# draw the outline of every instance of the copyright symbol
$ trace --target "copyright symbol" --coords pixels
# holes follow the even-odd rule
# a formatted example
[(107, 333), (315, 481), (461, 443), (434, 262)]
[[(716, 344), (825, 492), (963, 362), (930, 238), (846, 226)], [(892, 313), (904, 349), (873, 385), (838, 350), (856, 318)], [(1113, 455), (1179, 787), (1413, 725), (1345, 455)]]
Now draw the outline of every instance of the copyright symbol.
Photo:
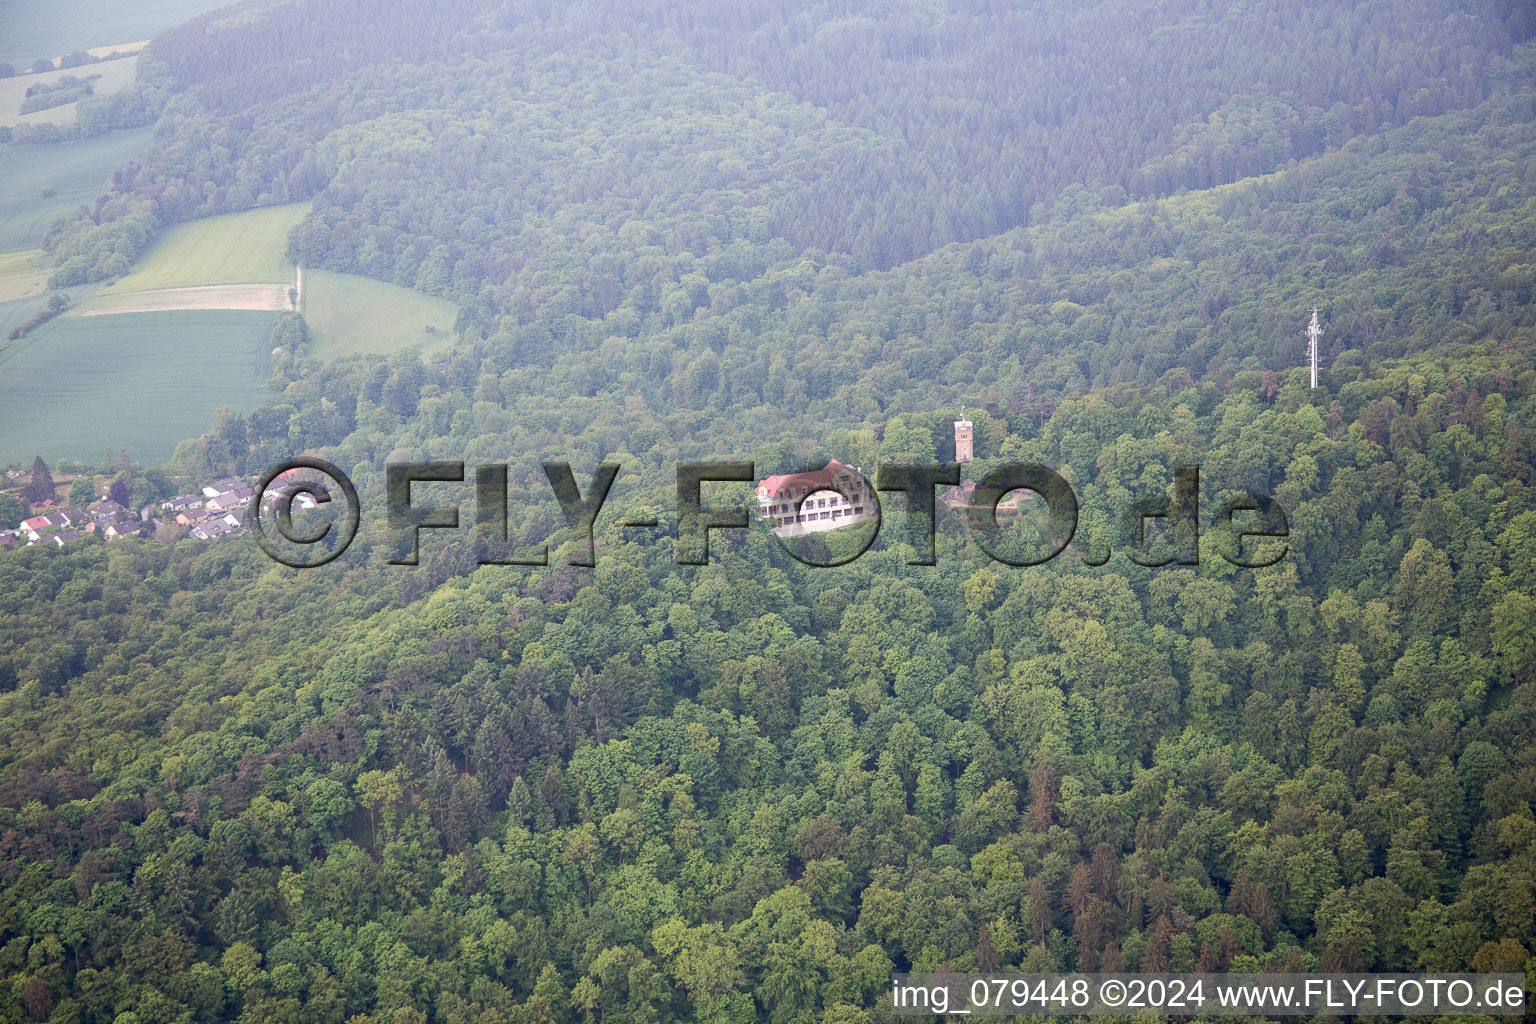
[(1126, 999), (1127, 990), (1123, 982), (1111, 979), (1104, 982), (1101, 987), (1100, 994), (1100, 1001), (1107, 1007), (1113, 1007), (1121, 1005)]
[[(354, 539), (360, 523), (360, 502), (354, 485), (344, 472), (326, 460), (309, 456), (298, 456), (270, 470), (257, 485), (247, 513), (258, 543), (269, 557), (286, 566), (303, 569), (324, 565), (341, 555)], [(324, 506), (334, 501), (334, 493), (339, 490), (345, 501), (345, 511), (339, 521), (320, 524), (317, 528), (302, 530), (293, 523), (293, 509), (296, 502), (303, 508)]]

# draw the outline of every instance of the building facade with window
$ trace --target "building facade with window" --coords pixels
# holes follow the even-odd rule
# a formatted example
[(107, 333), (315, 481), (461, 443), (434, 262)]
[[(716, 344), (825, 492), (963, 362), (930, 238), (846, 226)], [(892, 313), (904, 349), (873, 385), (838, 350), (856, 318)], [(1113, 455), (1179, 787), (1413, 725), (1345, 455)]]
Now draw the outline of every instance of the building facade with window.
[(832, 459), (822, 470), (771, 476), (759, 482), (756, 489), (762, 518), (770, 522), (777, 536), (788, 537), (832, 530), (857, 524), (874, 517), (874, 499), (867, 482), (858, 471)]

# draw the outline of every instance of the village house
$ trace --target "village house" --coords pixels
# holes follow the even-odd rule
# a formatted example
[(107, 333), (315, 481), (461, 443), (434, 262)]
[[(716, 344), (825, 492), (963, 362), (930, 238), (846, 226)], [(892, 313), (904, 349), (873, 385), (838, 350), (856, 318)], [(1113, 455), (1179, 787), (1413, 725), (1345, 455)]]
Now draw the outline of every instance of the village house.
[(90, 517), (90, 523), (87, 529), (98, 532), (113, 524), (126, 520), (133, 520), (133, 515), (129, 510), (117, 502), (109, 500), (104, 500), (91, 505), (87, 511)]
[(213, 540), (231, 533), (236, 529), (222, 519), (215, 519), (209, 518), (195, 526), (189, 532), (189, 536), (202, 540)]
[(116, 501), (105, 499), (90, 506), (86, 511), (92, 520), (111, 519), (118, 519), (128, 514), (129, 510)]
[[(291, 510), (306, 510), (318, 507), (318, 502), (306, 491), (301, 491), (293, 496)], [(274, 487), (265, 491), (262, 496), (262, 502), (264, 510), (271, 511), (283, 496), (283, 492)]]
[(48, 514), (28, 518), (19, 523), (19, 531), (27, 535), (35, 541), (38, 532), (52, 528), (55, 524), (51, 522)]
[(254, 488), (243, 484), (211, 496), (206, 503), (206, 507), (215, 512), (226, 512), (239, 508), (246, 508), (255, 493)]
[[(0, 550), (50, 543), (60, 546), (89, 534), (111, 541), (125, 537), (154, 537), (169, 529), (172, 521), (187, 530), (186, 536), (205, 541), (247, 531), (247, 513), (256, 489), (238, 478), (227, 478), (159, 503), (164, 520), (153, 517), (148, 507), (139, 514), (106, 497), (84, 509), (59, 507), (50, 502), (12, 530), (0, 531)], [(296, 496), (295, 508), (312, 508), (317, 503), (307, 495)], [(296, 475), (290, 470), (282, 479), (291, 480)]]
[(86, 518), (79, 510), (61, 510), (41, 516), (33, 517), (22, 522), (21, 529), (28, 537), (30, 541), (35, 543), (41, 539), (44, 534), (71, 526), (70, 512), (80, 519)]
[(977, 486), (975, 480), (965, 479), (957, 486), (947, 487), (943, 493), (941, 499), (947, 506), (953, 507), (969, 505)]

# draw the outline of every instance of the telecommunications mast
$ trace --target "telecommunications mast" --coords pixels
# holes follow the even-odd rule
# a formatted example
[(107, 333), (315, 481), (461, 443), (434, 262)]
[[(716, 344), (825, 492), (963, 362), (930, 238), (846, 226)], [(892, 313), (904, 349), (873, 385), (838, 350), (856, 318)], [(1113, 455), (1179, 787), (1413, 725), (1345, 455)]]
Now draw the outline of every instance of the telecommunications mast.
[(1309, 354), (1311, 369), (1311, 388), (1315, 389), (1318, 385), (1318, 370), (1319, 338), (1324, 332), (1318, 321), (1318, 311), (1315, 306), (1312, 311), (1312, 318), (1307, 330), (1310, 342), (1309, 347)]

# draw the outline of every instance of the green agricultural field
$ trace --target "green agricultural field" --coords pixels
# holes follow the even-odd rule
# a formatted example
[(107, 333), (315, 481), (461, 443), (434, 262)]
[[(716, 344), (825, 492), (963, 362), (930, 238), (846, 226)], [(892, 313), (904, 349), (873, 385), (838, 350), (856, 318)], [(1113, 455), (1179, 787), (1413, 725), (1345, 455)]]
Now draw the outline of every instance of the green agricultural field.
[(96, 461), (103, 449), (127, 448), (140, 463), (157, 464), (169, 460), (178, 442), (207, 431), (220, 405), (250, 412), (272, 393), (262, 386), (269, 375), (267, 337), (276, 314), (247, 311), (188, 311), (55, 320), (0, 351), (0, 464), (41, 454), (51, 463), (60, 457)]
[[(98, 293), (98, 298), (80, 307), (81, 314), (153, 302), (157, 292), (170, 299), (162, 290), (222, 285), (289, 284), (294, 278), (294, 266), (283, 257), (289, 231), (308, 213), (308, 204), (297, 203), (193, 221), (174, 226), (162, 234), (126, 276)], [(456, 304), (406, 288), (354, 275), (308, 269), (304, 271), (302, 307), (311, 335), (310, 355), (327, 360), (350, 354), (386, 353), (406, 346), (429, 352), (449, 345), (457, 309)], [(87, 317), (101, 330), (112, 330), (119, 317)], [(232, 297), (210, 291), (206, 301), (213, 303)]]
[(138, 0), (132, 4), (109, 0), (0, 0), (0, 20), (5, 24), (0, 36), (0, 60), (20, 67), (41, 56), (53, 58), (76, 50), (118, 45), (150, 38), (203, 12), (225, 6), (227, 0)]
[(286, 282), (293, 278), (293, 265), (284, 258), (288, 232), (309, 211), (307, 202), (257, 209), (177, 224), (164, 232), (127, 275), (104, 291), (105, 296), (163, 288), (220, 284)]
[(22, 75), (0, 80), (0, 125), (9, 125), (47, 123), (70, 125), (76, 122), (76, 103), (69, 103), (22, 115), (20, 110), (28, 89), (37, 84), (53, 84), (66, 75), (91, 81), (96, 96), (110, 95), (133, 83), (136, 79), (138, 59), (136, 55), (84, 66), (35, 74)]
[[(69, 216), (79, 205), (91, 203), (102, 190), (116, 168), (139, 157), (148, 144), (153, 130), (152, 126), (41, 146), (0, 145), (0, 252), (38, 246), (47, 228), (56, 220)], [(16, 0), (0, 0), (0, 7), (9, 7)], [(45, 189), (54, 190), (52, 195), (43, 195)]]
[(46, 256), (39, 248), (0, 254), (0, 303), (40, 294), (45, 290), (50, 271), (47, 265)]
[(402, 287), (359, 276), (305, 268), (304, 274), (303, 311), (311, 338), (309, 354), (327, 360), (350, 354), (386, 353), (402, 347), (415, 347), (424, 353), (448, 346), (453, 336), (453, 326), (458, 310), (454, 303)]
[(54, 294), (64, 294), (70, 301), (72, 310), (101, 287), (100, 283), (92, 283), (55, 291), (42, 290), (17, 298), (10, 298), (0, 301), (0, 353), (8, 347), (23, 343), (22, 341), (10, 342), (7, 337), (12, 329), (24, 323), (44, 307)]

